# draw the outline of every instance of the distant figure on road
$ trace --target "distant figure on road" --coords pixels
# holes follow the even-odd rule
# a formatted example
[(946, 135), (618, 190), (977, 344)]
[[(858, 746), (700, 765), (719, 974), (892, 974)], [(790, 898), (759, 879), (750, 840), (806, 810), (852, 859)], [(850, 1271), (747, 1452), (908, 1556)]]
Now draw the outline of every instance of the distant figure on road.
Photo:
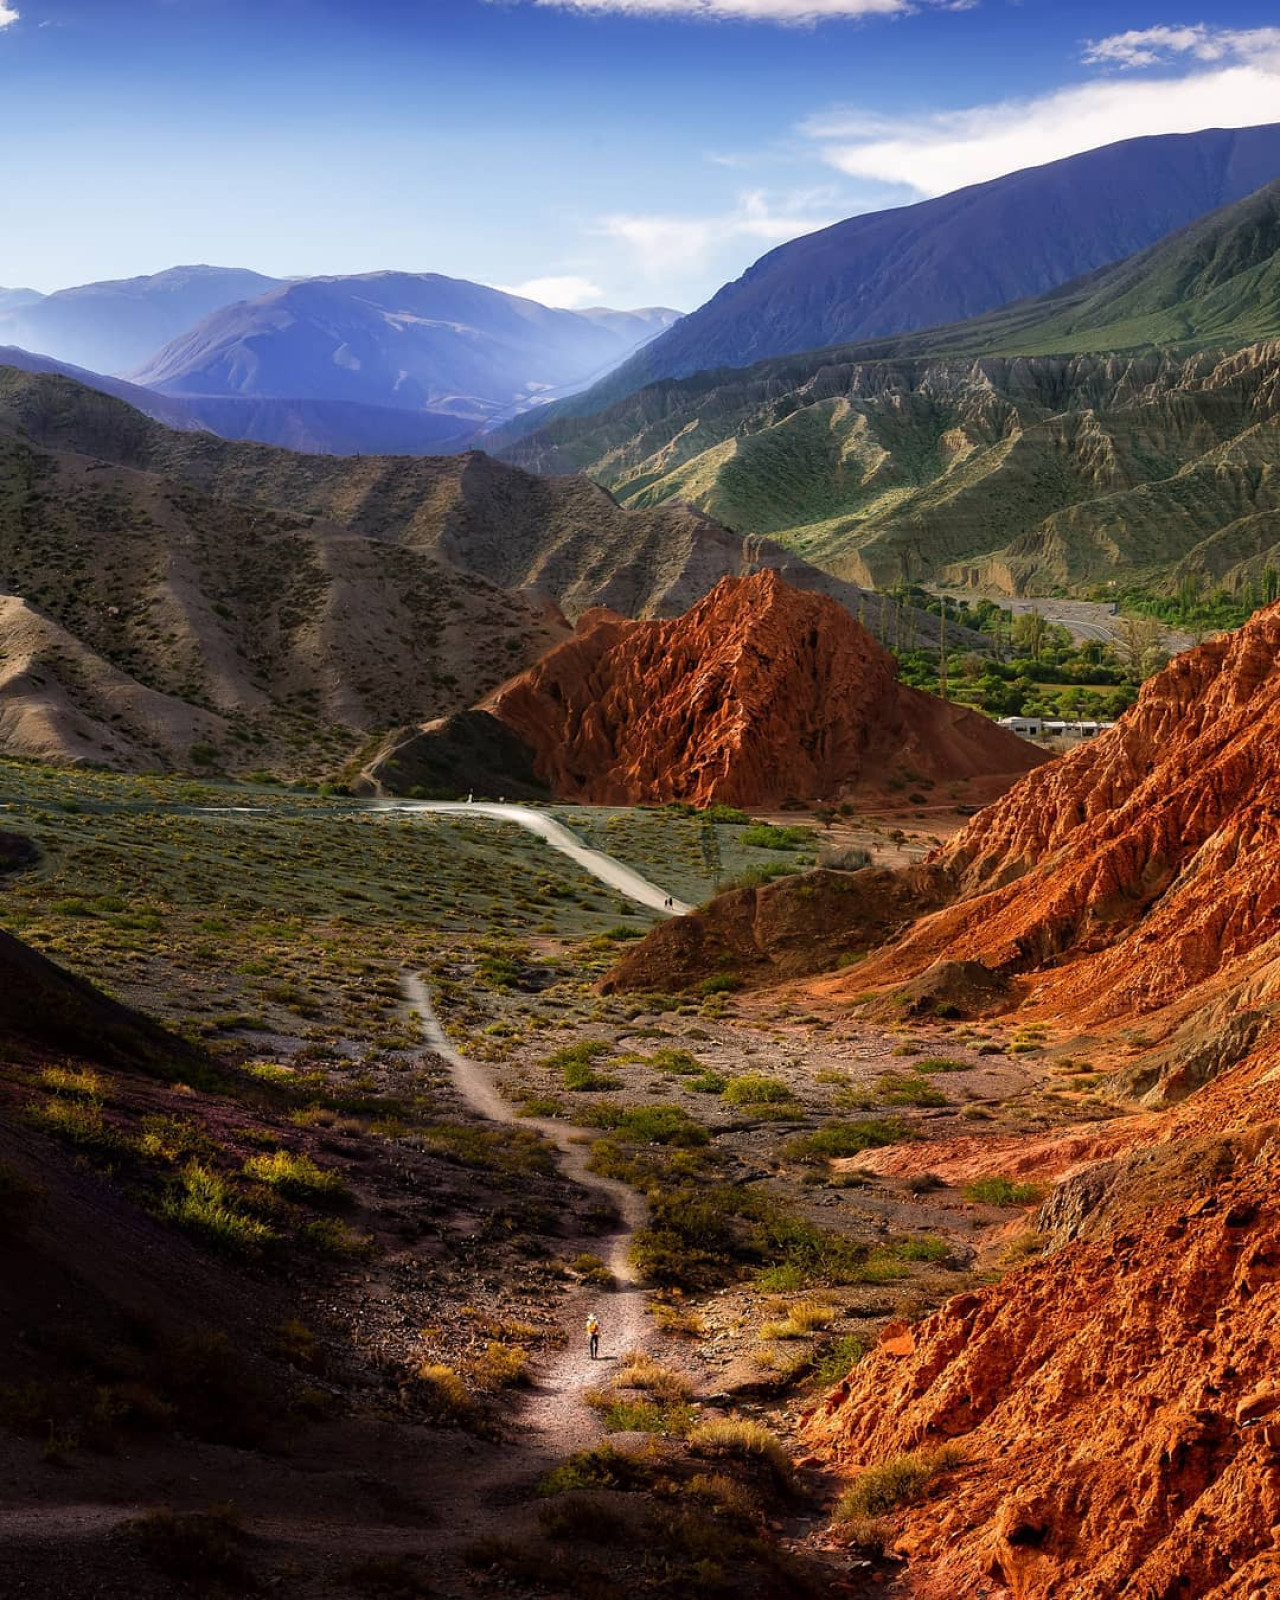
[(598, 1358), (600, 1325), (594, 1311), (587, 1316), (587, 1329), (590, 1359), (594, 1360)]

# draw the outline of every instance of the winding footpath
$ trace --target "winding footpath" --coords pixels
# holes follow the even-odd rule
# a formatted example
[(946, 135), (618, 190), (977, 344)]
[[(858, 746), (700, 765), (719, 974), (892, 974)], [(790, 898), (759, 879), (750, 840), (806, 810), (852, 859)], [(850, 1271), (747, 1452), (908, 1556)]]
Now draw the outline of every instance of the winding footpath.
[[(640, 1195), (625, 1184), (590, 1171), (588, 1165), (596, 1132), (554, 1119), (521, 1117), (502, 1096), (485, 1066), (463, 1055), (449, 1038), (433, 1006), (426, 983), (418, 972), (405, 972), (401, 979), (404, 996), (419, 1019), (428, 1047), (446, 1064), (457, 1092), (476, 1115), (493, 1122), (535, 1129), (555, 1148), (562, 1173), (574, 1183), (606, 1200), (620, 1221), (613, 1233), (594, 1240), (615, 1280), (615, 1290), (581, 1302), (582, 1328), (570, 1331), (568, 1345), (540, 1376), (526, 1414), (528, 1426), (558, 1451), (567, 1452), (591, 1441), (599, 1427), (581, 1400), (582, 1390), (607, 1381), (611, 1364), (627, 1351), (643, 1346), (647, 1333), (645, 1295), (629, 1259), (632, 1236), (647, 1221), (648, 1207)], [(689, 910), (639, 874), (604, 853), (584, 847), (571, 833), (543, 813), (518, 805), (412, 802), (394, 805), (394, 810), (476, 814), (526, 827), (602, 881), (639, 904), (671, 915)], [(588, 1306), (596, 1311), (602, 1325), (600, 1358), (592, 1362), (586, 1348), (585, 1319)]]
[(410, 813), (460, 814), (464, 816), (479, 816), (520, 826), (544, 839), (551, 847), (575, 862), (587, 872), (637, 904), (668, 915), (684, 915), (693, 909), (621, 862), (603, 852), (584, 845), (571, 831), (545, 812), (531, 806), (484, 802), (385, 801), (378, 802), (378, 808)]

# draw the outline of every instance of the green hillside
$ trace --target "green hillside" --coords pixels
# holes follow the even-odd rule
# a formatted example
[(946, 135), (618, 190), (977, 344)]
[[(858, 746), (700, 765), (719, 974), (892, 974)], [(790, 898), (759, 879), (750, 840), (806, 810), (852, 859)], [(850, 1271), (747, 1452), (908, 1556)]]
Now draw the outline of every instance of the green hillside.
[(1231, 588), (1254, 579), (1280, 546), (1280, 442), (1276, 428), (1280, 325), (1280, 188), (1279, 182), (1203, 220), (1150, 250), (1055, 293), (970, 322), (871, 345), (832, 349), (656, 384), (596, 417), (560, 420), (513, 447), (508, 458), (540, 471), (586, 471), (633, 507), (686, 500), (743, 533), (772, 536), (852, 580), (880, 585), (931, 578), (1002, 590), (1084, 592), (1114, 578), (1162, 586), (1190, 572)]

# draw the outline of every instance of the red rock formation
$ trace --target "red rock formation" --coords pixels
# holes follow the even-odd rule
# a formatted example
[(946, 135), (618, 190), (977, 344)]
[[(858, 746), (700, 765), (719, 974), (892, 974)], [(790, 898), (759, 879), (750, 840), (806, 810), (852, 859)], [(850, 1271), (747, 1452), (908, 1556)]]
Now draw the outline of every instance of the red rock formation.
[(1167, 1006), (1206, 982), (1280, 959), (1280, 606), (1272, 606), (1241, 628), (1181, 656), (1145, 686), (1139, 701), (1114, 730), (1030, 775), (980, 816), (929, 861), (954, 903), (919, 922), (905, 940), (858, 972), (857, 989), (915, 974), (937, 959), (977, 960), (1008, 973), (1036, 973), (1029, 998), (1080, 1022), (1093, 1022)]
[[(1026, 1142), (1020, 1157), (1009, 1139), (889, 1152), (881, 1169), (903, 1171), (909, 1158), (956, 1178), (975, 1166), (1064, 1176), (1037, 1220), (1056, 1249), (980, 1293), (961, 1295), (861, 1365), (806, 1421), (810, 1440), (850, 1472), (905, 1451), (958, 1441), (967, 1464), (939, 1476), (923, 1500), (894, 1517), (894, 1540), (911, 1558), (911, 1593), (925, 1600), (987, 1592), (1017, 1600), (1107, 1600), (1122, 1593), (1148, 1600), (1259, 1600), (1280, 1593), (1280, 1058), (1273, 1025), (1280, 996), (1280, 605), (1171, 664), (1114, 732), (1026, 779), (934, 857), (929, 869), (954, 903), (920, 920), (901, 942), (859, 968), (858, 986), (895, 981), (946, 960), (974, 959), (1018, 976), (1027, 1002), (1069, 1024), (1118, 1022), (1144, 1010), (1184, 1068), (1197, 1027), (1214, 1043), (1245, 1016), (1255, 1020), (1212, 1080), (1170, 1111)], [(848, 988), (843, 978), (823, 980), (828, 998)]]
[(744, 579), (727, 578), (682, 618), (633, 622), (599, 610), (584, 615), (575, 636), (494, 694), (481, 706), (532, 748), (537, 776), (562, 798), (605, 804), (678, 800), (766, 807), (787, 799), (832, 799), (860, 785), (875, 786), (905, 771), (938, 781), (994, 776), (1006, 782), (1043, 760), (1037, 751), (977, 714), (898, 684), (892, 659), (841, 605), (825, 596), (793, 589), (773, 570)]
[(1018, 1600), (1109, 1600), (1116, 1595), (1257, 1600), (1280, 1593), (1280, 1399), (1276, 1361), (1280, 1306), (1280, 1127), (1273, 1123), (1248, 1135), (1231, 1179), (1193, 1204), (1177, 1197), (1098, 1238), (1075, 1242), (979, 1293), (959, 1295), (913, 1330), (913, 1341), (893, 1341), (874, 1352), (806, 1421), (807, 1440), (849, 1473), (904, 1452), (958, 1443), (966, 1464), (939, 1478), (926, 1498), (897, 1517), (893, 1543), (911, 1559), (911, 1593), (919, 1600), (947, 1600), (984, 1591)]

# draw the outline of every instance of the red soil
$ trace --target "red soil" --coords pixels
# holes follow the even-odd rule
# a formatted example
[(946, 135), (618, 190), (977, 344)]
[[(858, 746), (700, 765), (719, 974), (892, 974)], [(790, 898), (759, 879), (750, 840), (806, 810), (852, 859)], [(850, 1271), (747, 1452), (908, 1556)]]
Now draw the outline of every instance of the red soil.
[(825, 800), (906, 775), (937, 782), (997, 778), (997, 789), (1042, 761), (1040, 753), (977, 714), (898, 684), (892, 659), (842, 605), (825, 596), (792, 588), (770, 569), (744, 579), (726, 578), (688, 613), (674, 620), (627, 621), (605, 610), (586, 613), (575, 636), (493, 694), (482, 706), (533, 750), (536, 774), (558, 797), (600, 804), (681, 801), (767, 807), (788, 799)]
[[(1239, 632), (1193, 651), (1155, 678), (1115, 732), (1030, 776), (934, 856), (928, 868), (953, 903), (919, 920), (901, 941), (858, 968), (856, 987), (902, 981), (939, 960), (978, 960), (1017, 978), (1027, 1002), (1067, 1024), (1119, 1025), (1140, 1010), (1184, 1055), (1198, 1028), (1211, 1040), (1247, 1011), (1263, 1018), (1258, 1038), (1173, 1110), (1027, 1141), (958, 1139), (865, 1157), (884, 1172), (929, 1168), (961, 1181), (981, 1168), (1064, 1179), (1037, 1218), (1051, 1253), (976, 1294), (964, 1294), (865, 1361), (807, 1420), (811, 1441), (851, 1472), (905, 1451), (958, 1441), (966, 1459), (894, 1518), (893, 1541), (911, 1557), (911, 1591), (923, 1600), (972, 1594), (1105, 1600), (1122, 1593), (1148, 1600), (1258, 1600), (1280, 1593), (1280, 1103), (1280, 1055), (1273, 1024), (1280, 993), (1280, 607), (1269, 608)], [(834, 1001), (851, 986), (843, 976), (812, 985)]]
[(954, 903), (917, 923), (908, 936), (845, 983), (861, 989), (917, 973), (939, 958), (977, 960), (1008, 973), (1037, 973), (1027, 998), (1084, 1024), (1167, 1006), (1209, 980), (1259, 972), (1252, 1000), (1280, 994), (1280, 759), (1280, 606), (1272, 606), (1241, 629), (1181, 656), (1145, 686), (1138, 704), (1112, 732), (1037, 771), (981, 814), (928, 864), (945, 880)]

